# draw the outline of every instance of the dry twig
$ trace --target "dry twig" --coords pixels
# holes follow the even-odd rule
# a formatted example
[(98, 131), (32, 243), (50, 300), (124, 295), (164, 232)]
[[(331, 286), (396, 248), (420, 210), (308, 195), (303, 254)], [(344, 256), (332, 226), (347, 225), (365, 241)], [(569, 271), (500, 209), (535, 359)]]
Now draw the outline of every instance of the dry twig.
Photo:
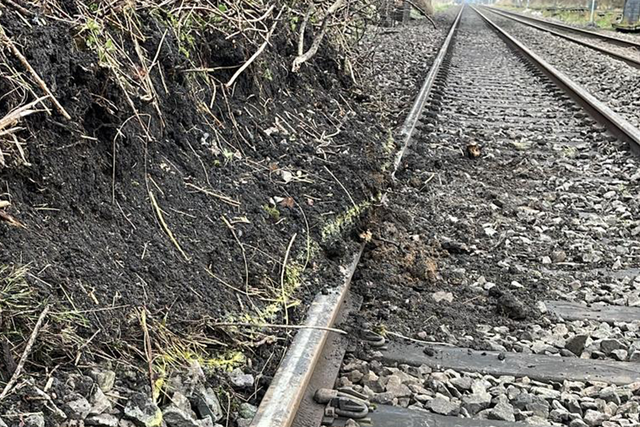
[(190, 261), (190, 257), (188, 257), (181, 247), (166, 223), (163, 216), (162, 211), (159, 206), (152, 191), (149, 191), (149, 194), (152, 205), (160, 223), (163, 229), (174, 245), (185, 259), (186, 261)]
[(71, 120), (71, 117), (57, 100), (44, 81), (33, 68), (12, 41), (6, 34), (2, 26), (0, 24), (0, 41), (7, 45), (12, 52), (20, 61), (40, 87), (51, 100), (56, 108), (67, 120)]
[(30, 337), (14, 372), (10, 379), (5, 386), (0, 396), (0, 402), (4, 399), (14, 386), (18, 379), (34, 344), (39, 331), (49, 311), (49, 305), (47, 305), (41, 313), (34, 327)]
[(210, 190), (203, 188), (197, 186), (193, 184), (187, 182), (185, 185), (198, 191), (203, 193), (217, 198), (221, 200), (226, 203), (235, 207), (239, 207), (241, 204), (240, 202), (222, 194), (216, 193)]
[(287, 325), (289, 321), (288, 317), (287, 302), (285, 286), (285, 279), (287, 264), (291, 249), (295, 240), (297, 236), (297, 233), (294, 233), (288, 245), (283, 262), (280, 280), (281, 290), (283, 302), (285, 321)]
[(228, 227), (241, 250), (242, 255), (244, 264), (245, 276), (245, 291), (248, 296), (249, 293), (249, 272), (248, 265), (245, 248), (235, 232), (234, 228), (231, 223), (230, 223), (223, 214), (222, 219), (226, 226)]
[(143, 307), (140, 312), (140, 322), (143, 333), (145, 355), (147, 359), (148, 367), (148, 372), (151, 390), (151, 395), (155, 400), (155, 385), (153, 371), (153, 352), (151, 344), (151, 340), (149, 332), (147, 325), (146, 316), (146, 308)]
[(272, 26), (265, 38), (265, 40), (262, 44), (249, 60), (242, 65), (234, 74), (231, 78), (225, 85), (226, 88), (230, 88), (243, 71), (248, 68), (250, 64), (256, 60), (261, 54), (269, 43), (270, 38), (275, 30), (279, 21), (279, 19), (285, 8), (282, 8), (276, 18)]

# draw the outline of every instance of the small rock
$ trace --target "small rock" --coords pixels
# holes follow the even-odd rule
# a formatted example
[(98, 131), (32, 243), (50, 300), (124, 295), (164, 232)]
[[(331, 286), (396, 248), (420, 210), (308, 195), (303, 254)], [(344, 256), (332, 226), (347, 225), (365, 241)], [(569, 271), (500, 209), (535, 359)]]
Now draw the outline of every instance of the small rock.
[(189, 400), (180, 392), (175, 392), (172, 398), (172, 402), (168, 407), (164, 409), (163, 414), (164, 421), (168, 424), (169, 427), (198, 427), (195, 412), (192, 411)]
[(489, 295), (496, 299), (498, 311), (507, 316), (515, 320), (523, 320), (527, 318), (529, 311), (525, 305), (509, 291), (505, 289), (502, 289), (496, 286), (489, 290)]
[(39, 414), (31, 414), (23, 418), (23, 423), (19, 424), (25, 427), (45, 427), (45, 420), (43, 415), (38, 413)]
[(629, 362), (640, 362), (640, 351), (638, 350), (634, 350), (629, 357)]
[(406, 408), (410, 405), (409, 404), (411, 401), (410, 397), (403, 397), (397, 399), (397, 405), (401, 407)]
[(100, 387), (96, 387), (94, 392), (91, 398), (91, 407), (89, 413), (91, 415), (98, 415), (102, 414), (113, 408), (111, 403)]
[(628, 355), (628, 351), (624, 349), (616, 349), (611, 352), (610, 356), (619, 361), (624, 361), (627, 359)]
[(115, 372), (110, 370), (93, 370), (89, 374), (104, 393), (110, 392), (113, 387), (115, 382), (116, 376)]
[(559, 399), (561, 396), (561, 392), (556, 390), (544, 387), (533, 387), (532, 386), (531, 391), (540, 397), (548, 400)]
[(217, 396), (212, 388), (207, 388), (201, 387), (196, 393), (194, 399), (194, 403), (197, 411), (201, 418), (205, 418), (209, 417), (214, 423), (223, 418), (223, 410)]
[(571, 414), (567, 411), (563, 411), (558, 409), (553, 409), (549, 414), (549, 419), (554, 422), (559, 423), (563, 423), (569, 420), (569, 415)]
[(118, 427), (119, 423), (119, 419), (115, 416), (110, 414), (100, 414), (98, 415), (90, 415), (84, 420), (84, 424), (88, 426), (107, 427)]
[(617, 413), (618, 415), (631, 414), (638, 414), (639, 408), (638, 402), (632, 401), (630, 401), (618, 407)]
[(507, 421), (515, 422), (515, 418), (514, 409), (512, 405), (506, 402), (500, 402), (493, 408), (492, 408), (488, 414), (489, 419)]
[(606, 402), (613, 402), (617, 405), (621, 405), (621, 401), (619, 396), (616, 392), (616, 388), (613, 386), (609, 386), (600, 390), (598, 397)]
[(124, 416), (131, 420), (137, 425), (141, 427), (156, 427), (161, 426), (163, 419), (162, 412), (154, 402), (145, 395), (141, 393), (134, 393), (130, 398), (124, 409)]
[(614, 339), (603, 339), (600, 343), (600, 350), (606, 354), (606, 355), (610, 355), (614, 350), (623, 349), (626, 347), (618, 340)]
[(447, 416), (454, 416), (458, 414), (460, 410), (460, 406), (446, 399), (442, 395), (437, 395), (428, 405), (429, 409), (435, 413)]
[(557, 353), (557, 349), (556, 348), (541, 341), (535, 341), (531, 347), (531, 350), (536, 354), (544, 354), (548, 352), (553, 354)]
[(393, 375), (388, 377), (388, 381), (386, 387), (386, 391), (392, 393), (395, 398), (407, 397), (411, 396), (411, 391), (408, 386), (402, 383), (401, 379), (397, 375)]
[(471, 390), (473, 381), (471, 378), (467, 377), (457, 377), (459, 378), (454, 378), (449, 381), (452, 385), (458, 389), (458, 390), (463, 391)]
[(249, 419), (253, 419), (253, 418), (257, 412), (258, 408), (250, 403), (244, 402), (240, 405), (238, 413), (240, 418)]
[(0, 427), (8, 427), (6, 423), (1, 419), (3, 418), (0, 418)]
[(350, 381), (355, 384), (359, 383), (364, 375), (363, 373), (358, 370), (353, 370), (349, 372), (348, 372), (346, 376), (349, 380)]
[(242, 389), (253, 387), (255, 380), (252, 374), (246, 374), (238, 368), (236, 368), (229, 374), (229, 378), (232, 384), (235, 388)]
[(569, 427), (589, 427), (582, 419), (576, 418), (569, 423)]
[(553, 252), (552, 251), (551, 258), (555, 263), (560, 263), (565, 262), (567, 258), (566, 253), (562, 250), (557, 250)]
[(76, 395), (71, 401), (67, 402), (67, 406), (70, 412), (69, 416), (73, 419), (80, 420), (84, 420), (89, 414), (92, 408), (91, 404), (87, 400), (87, 399), (80, 395)]
[(540, 399), (533, 402), (527, 405), (526, 404), (526, 409), (532, 412), (534, 416), (537, 416), (541, 418), (545, 418), (549, 417), (550, 410), (549, 404), (544, 400)]
[(589, 426), (593, 427), (601, 425), (603, 421), (605, 421), (609, 418), (605, 414), (596, 410), (588, 409), (585, 413), (583, 417), (584, 422)]
[(361, 382), (363, 386), (366, 386), (376, 393), (380, 393), (384, 392), (384, 386), (378, 375), (371, 371), (364, 375)]
[(359, 425), (355, 420), (351, 419), (350, 419), (345, 423), (345, 427), (360, 427), (360, 423)]
[(475, 394), (463, 396), (462, 401), (463, 408), (468, 411), (469, 414), (474, 415), (480, 411), (487, 408), (490, 405), (492, 397), (488, 392), (481, 394)]
[(566, 341), (565, 348), (573, 353), (577, 356), (580, 356), (584, 350), (587, 341), (589, 337), (588, 335), (578, 334)]
[(542, 314), (546, 314), (548, 311), (546, 304), (542, 301), (538, 301), (536, 304), (536, 309)]
[(387, 404), (392, 404), (394, 399), (393, 393), (389, 392), (384, 392), (382, 393), (375, 393), (373, 397), (371, 397), (371, 402), (375, 403), (384, 404), (389, 405)]
[(454, 297), (452, 293), (450, 292), (439, 291), (432, 294), (432, 298), (435, 302), (439, 302), (444, 301), (451, 303), (453, 301)]
[(631, 292), (627, 297), (627, 305), (632, 307), (636, 307), (640, 306), (640, 293), (636, 292)]

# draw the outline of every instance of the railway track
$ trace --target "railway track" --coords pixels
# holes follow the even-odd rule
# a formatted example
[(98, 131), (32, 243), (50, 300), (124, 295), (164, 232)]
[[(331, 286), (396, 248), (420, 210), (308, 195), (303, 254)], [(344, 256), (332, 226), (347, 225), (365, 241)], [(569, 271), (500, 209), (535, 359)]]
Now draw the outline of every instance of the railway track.
[[(386, 193), (386, 204), (402, 203), (454, 213), (471, 221), (463, 227), (459, 218), (437, 213), (413, 227), (421, 231), (432, 226), (449, 235), (444, 246), (451, 268), (464, 277), (455, 286), (445, 281), (431, 290), (408, 290), (400, 307), (379, 298), (371, 288), (387, 283), (356, 283), (359, 293), (349, 291), (356, 268), (381, 269), (380, 260), (361, 249), (345, 267), (343, 286), (318, 297), (309, 310), (306, 326), (296, 336), (250, 426), (366, 425), (371, 426), (491, 426), (564, 425), (572, 427), (638, 425), (640, 392), (640, 271), (624, 269), (640, 261), (640, 245), (624, 245), (631, 235), (613, 224), (637, 215), (640, 203), (632, 195), (612, 204), (609, 188), (630, 192), (639, 186), (623, 175), (638, 169), (638, 162), (625, 147), (640, 147), (640, 132), (493, 23), (484, 13), (465, 6), (459, 13), (401, 131), (402, 146), (392, 174), (400, 182), (432, 174), (416, 188)], [(597, 257), (609, 260), (618, 251), (615, 268), (632, 275), (631, 280), (610, 278), (605, 287), (595, 279), (604, 274), (592, 265)], [(491, 312), (493, 324), (478, 324), (472, 316), (462, 332), (454, 318)], [(482, 237), (465, 229), (481, 222)], [(328, 329), (344, 323), (349, 336)], [(593, 219), (600, 210), (607, 216), (607, 225)], [(518, 200), (518, 205), (507, 211), (508, 200)], [(435, 324), (438, 336), (423, 331)], [(612, 164), (625, 173), (613, 175)], [(460, 302), (455, 297), (461, 293), (469, 297)], [(345, 320), (355, 312), (358, 322)], [(402, 252), (402, 244), (391, 241)]]
[(581, 29), (520, 14), (491, 7), (486, 7), (482, 9), (519, 23), (551, 34), (597, 51), (616, 59), (620, 60), (636, 68), (640, 68), (640, 43), (633, 41), (626, 40), (600, 33)]

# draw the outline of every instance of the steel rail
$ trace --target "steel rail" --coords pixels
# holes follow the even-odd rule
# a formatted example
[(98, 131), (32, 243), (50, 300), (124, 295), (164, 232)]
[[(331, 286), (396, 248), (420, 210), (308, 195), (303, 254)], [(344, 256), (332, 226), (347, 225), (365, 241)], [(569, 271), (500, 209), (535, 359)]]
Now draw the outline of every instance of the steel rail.
[(561, 88), (572, 98), (584, 108), (594, 119), (604, 125), (610, 132), (621, 140), (629, 143), (631, 150), (640, 155), (640, 130), (635, 127), (626, 120), (600, 101), (579, 85), (571, 80), (568, 76), (558, 70), (501, 28), (476, 8), (472, 6), (471, 8), (483, 18), (488, 25), (492, 28), (510, 45), (525, 56), (557, 85)]
[(309, 308), (305, 324), (311, 328), (300, 330), (296, 335), (278, 368), (268, 389), (259, 406), (258, 410), (249, 427), (287, 427), (292, 424), (305, 391), (329, 335), (330, 331), (317, 329), (317, 327), (329, 328), (333, 325), (341, 306), (345, 299), (353, 275), (365, 245), (361, 245), (354, 258), (345, 271), (342, 284), (338, 287), (316, 297)]
[[(564, 24), (553, 22), (547, 20), (534, 17), (511, 11), (499, 9), (500, 11), (506, 14), (513, 15), (525, 19), (537, 22), (554, 27), (570, 31), (605, 40), (614, 44), (616, 44), (622, 47), (633, 47), (640, 50), (640, 42), (622, 39), (609, 35)], [(499, 8), (491, 7), (486, 8), (496, 11)]]
[(495, 9), (496, 8), (483, 8), (486, 10), (503, 17), (531, 27), (554, 35), (597, 51), (601, 52), (614, 58), (621, 60), (630, 65), (637, 68), (640, 68), (640, 60), (630, 56), (610, 50), (604, 47), (596, 45), (574, 37), (537, 24), (532, 22), (527, 21)]
[(405, 121), (399, 131), (399, 136), (403, 139), (402, 147), (396, 156), (393, 166), (392, 180), (394, 178), (403, 156), (410, 145), (412, 136), (427, 99), (430, 94), (443, 61), (449, 49), (450, 45), (464, 9), (463, 5), (450, 29), (448, 34), (434, 61), (424, 82)]
[[(361, 245), (345, 272), (342, 284), (338, 288), (330, 290), (327, 294), (319, 294), (312, 303), (308, 311), (305, 323), (309, 328), (300, 330), (295, 336), (276, 372), (270, 385), (259, 406), (258, 410), (249, 427), (291, 427), (302, 399), (331, 331), (317, 328), (328, 328), (332, 327), (349, 290), (351, 280), (363, 251), (365, 245)], [(396, 156), (392, 176), (394, 177), (403, 156), (410, 144), (410, 140), (445, 56), (448, 51), (463, 10), (462, 6), (428, 74), (400, 131), (404, 139), (402, 148)]]

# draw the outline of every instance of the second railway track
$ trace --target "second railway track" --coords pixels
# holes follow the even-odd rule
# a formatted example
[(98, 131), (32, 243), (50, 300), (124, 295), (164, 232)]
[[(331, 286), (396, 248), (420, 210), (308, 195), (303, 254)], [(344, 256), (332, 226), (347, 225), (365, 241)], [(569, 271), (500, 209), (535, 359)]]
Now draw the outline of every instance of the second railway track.
[[(466, 7), (458, 15), (436, 64), (422, 89), (401, 136), (407, 141), (394, 171), (397, 185), (386, 195), (379, 225), (373, 224), (373, 240), (345, 271), (345, 286), (319, 298), (312, 307), (306, 329), (298, 333), (251, 426), (355, 426), (511, 426), (542, 425), (608, 427), (638, 425), (640, 397), (640, 295), (640, 245), (638, 159), (627, 149), (640, 143), (640, 132), (473, 9)], [(349, 337), (324, 329), (341, 322)]]
[(624, 62), (636, 68), (640, 68), (640, 43), (630, 41), (603, 34), (585, 30), (532, 17), (494, 8), (484, 8), (484, 9), (502, 17), (556, 36), (589, 48)]

